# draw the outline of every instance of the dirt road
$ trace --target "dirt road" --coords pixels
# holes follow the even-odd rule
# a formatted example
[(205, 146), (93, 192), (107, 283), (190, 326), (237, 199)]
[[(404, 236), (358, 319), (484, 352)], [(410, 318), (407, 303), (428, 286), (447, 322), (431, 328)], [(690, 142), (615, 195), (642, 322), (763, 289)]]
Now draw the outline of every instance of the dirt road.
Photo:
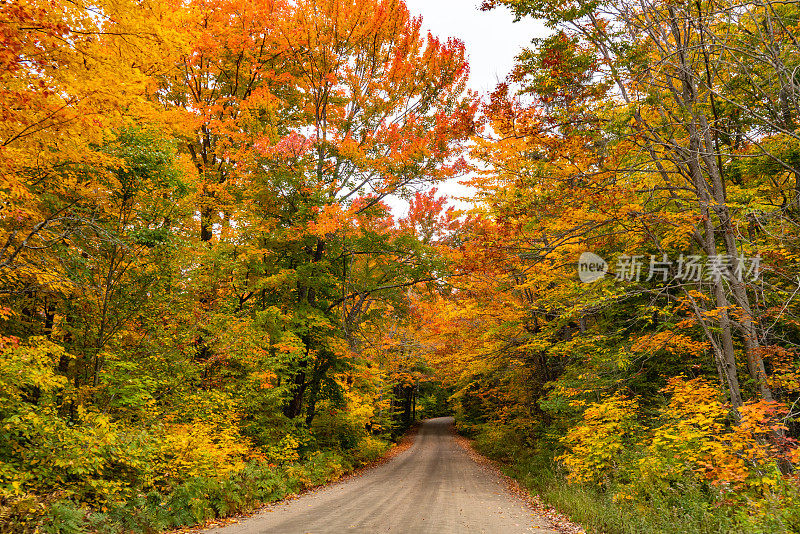
[(309, 493), (295, 500), (275, 505), (240, 523), (219, 529), (209, 530), (208, 534), (297, 534), (382, 533), (386, 532), (415, 534), (420, 533), (442, 534), (461, 533), (511, 534), (522, 533), (555, 533), (520, 500), (509, 493), (496, 475), (475, 463), (455, 441), (451, 432), (452, 418), (439, 418), (424, 422), (412, 447), (385, 464), (367, 472), (362, 476)]

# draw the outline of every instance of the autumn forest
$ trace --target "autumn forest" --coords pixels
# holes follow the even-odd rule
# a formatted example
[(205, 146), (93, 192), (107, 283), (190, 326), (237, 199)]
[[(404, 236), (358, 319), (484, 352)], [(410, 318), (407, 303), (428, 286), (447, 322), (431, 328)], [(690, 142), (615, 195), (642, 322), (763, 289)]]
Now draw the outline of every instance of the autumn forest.
[[(402, 0), (0, 0), (0, 533), (155, 533), (250, 511), (376, 462), (420, 419), (454, 414), (456, 430), (542, 501), (590, 532), (800, 532), (800, 38), (800, 4), (778, 0), (486, 0), (481, 10), (510, 9), (519, 20), (543, 20), (549, 35), (532, 39), (505, 80), (486, 95), (469, 90), (469, 51), (459, 39), (434, 36)], [(467, 187), (459, 211), (440, 190), (458, 181)]]

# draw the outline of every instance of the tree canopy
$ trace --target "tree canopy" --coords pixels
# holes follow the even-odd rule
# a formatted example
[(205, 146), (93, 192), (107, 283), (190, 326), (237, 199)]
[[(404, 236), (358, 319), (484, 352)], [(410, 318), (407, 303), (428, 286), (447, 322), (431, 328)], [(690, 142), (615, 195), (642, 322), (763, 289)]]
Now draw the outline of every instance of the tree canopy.
[[(780, 1), (722, 2), (491, 0), (483, 5), (544, 21), (550, 32), (521, 53), (507, 79), (486, 96), (467, 90), (469, 67), (463, 42), (429, 34), (401, 0), (188, 0), (177, 2), (26, 0), (0, 3), (0, 516), (0, 532), (152, 532), (229, 515), (326, 481), (378, 457), (417, 417), (455, 413), (458, 428), (559, 506), (596, 531), (794, 531), (800, 528), (797, 485), (800, 316), (800, 91), (797, 6)], [(456, 212), (436, 187), (460, 179), (472, 187), (471, 209)], [(571, 493), (546, 493), (545, 473)], [(574, 495), (612, 511), (606, 519)]]

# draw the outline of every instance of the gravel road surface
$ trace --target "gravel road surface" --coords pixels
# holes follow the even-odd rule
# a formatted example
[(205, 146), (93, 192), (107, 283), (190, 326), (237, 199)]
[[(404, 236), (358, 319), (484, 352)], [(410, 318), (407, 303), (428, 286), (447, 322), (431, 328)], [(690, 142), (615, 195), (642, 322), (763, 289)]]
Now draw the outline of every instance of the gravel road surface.
[(439, 418), (425, 421), (411, 447), (388, 462), (357, 477), (305, 494), (297, 499), (273, 505), (250, 518), (226, 527), (205, 531), (209, 534), (273, 534), (408, 533), (454, 534), (469, 533), (503, 534), (555, 532), (518, 498), (507, 491), (502, 481), (494, 473), (476, 464), (455, 441), (452, 432), (453, 418)]

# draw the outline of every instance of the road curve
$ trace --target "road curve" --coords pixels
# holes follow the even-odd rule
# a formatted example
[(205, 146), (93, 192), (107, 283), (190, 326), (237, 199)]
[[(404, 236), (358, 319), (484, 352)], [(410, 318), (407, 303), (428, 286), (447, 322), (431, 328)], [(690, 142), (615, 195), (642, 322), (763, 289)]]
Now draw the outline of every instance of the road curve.
[(425, 420), (412, 447), (388, 462), (350, 480), (322, 488), (293, 500), (274, 505), (243, 521), (223, 528), (208, 530), (208, 534), (268, 534), (415, 533), (447, 534), (466, 533), (507, 534), (526, 533), (555, 533), (519, 499), (507, 491), (498, 476), (475, 463), (455, 441), (452, 432), (452, 417)]

